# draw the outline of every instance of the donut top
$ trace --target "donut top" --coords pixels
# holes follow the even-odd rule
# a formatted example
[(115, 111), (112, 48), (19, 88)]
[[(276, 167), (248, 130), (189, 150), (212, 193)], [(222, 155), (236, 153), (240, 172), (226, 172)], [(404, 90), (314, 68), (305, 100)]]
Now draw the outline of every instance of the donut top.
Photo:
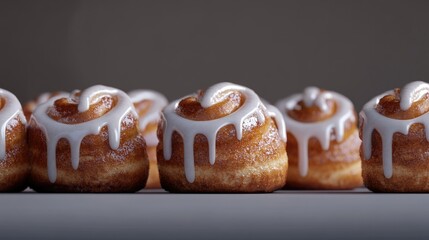
[[(47, 150), (48, 175), (51, 182), (55, 182), (57, 174), (56, 169), (56, 147), (59, 140), (63, 138), (68, 140), (70, 145), (72, 166), (76, 170), (79, 164), (80, 149), (80, 145), (84, 137), (91, 134), (99, 134), (104, 125), (108, 127), (109, 141), (110, 147), (115, 150), (119, 147), (120, 143), (121, 128), (122, 122), (127, 115), (131, 112), (137, 119), (137, 114), (130, 99), (127, 94), (117, 89), (100, 85), (89, 88), (81, 92), (77, 90), (71, 93), (69, 98), (66, 99), (60, 96), (52, 98), (46, 102), (38, 106), (31, 117), (36, 123), (46, 136)], [(78, 102), (78, 112), (84, 114), (89, 110), (91, 105), (103, 101), (104, 96), (114, 96), (117, 100), (115, 105), (111, 106), (112, 108), (101, 116), (84, 122), (62, 122), (53, 118), (47, 114), (57, 100), (64, 100), (72, 102)]]
[[(128, 93), (130, 97), (136, 108), (137, 112), (145, 111), (145, 114), (139, 114), (139, 126), (142, 131), (151, 123), (155, 123), (159, 122), (161, 114), (162, 109), (168, 104), (168, 100), (161, 94), (155, 91), (149, 90), (135, 90)], [(148, 146), (157, 146), (158, 140), (156, 130), (148, 133), (149, 134), (144, 134), (145, 141)], [(139, 103), (144, 101), (151, 101), (150, 105), (147, 110), (145, 109), (140, 109), (143, 107), (139, 107), (138, 103)]]
[(69, 95), (68, 93), (64, 92), (55, 92), (53, 93), (47, 92), (43, 93), (35, 100), (36, 105), (37, 104), (41, 104), (47, 101), (51, 98), (57, 96), (65, 97)]
[(429, 84), (421, 81), (416, 81), (408, 84), (401, 89), (400, 92), (392, 90), (382, 94), (374, 98), (365, 104), (360, 114), (362, 129), (363, 152), (365, 159), (370, 159), (372, 152), (372, 134), (375, 129), (380, 134), (382, 142), (382, 157), (384, 174), (386, 178), (391, 178), (393, 174), (392, 161), (392, 147), (393, 135), (397, 132), (407, 135), (409, 131), (410, 126), (417, 123), (423, 124), (425, 128), (426, 138), (429, 141), (429, 115), (426, 111), (422, 113), (420, 107), (417, 107), (418, 117), (409, 118), (405, 112), (398, 112), (401, 115), (407, 118), (405, 119), (400, 119), (387, 116), (384, 115), (377, 110), (384, 98), (389, 97), (398, 98), (400, 111), (405, 111), (413, 109), (413, 104), (428, 98), (429, 90)]
[[(5, 160), (6, 154), (6, 130), (9, 126), (14, 125), (18, 123), (18, 119), (24, 124), (26, 124), (26, 120), (22, 110), (21, 104), (18, 100), (15, 95), (4, 89), (0, 89), (0, 147), (0, 161)], [(15, 120), (17, 116), (19, 118), (16, 120)]]
[(321, 92), (319, 88), (315, 87), (306, 87), (308, 88), (304, 89), (303, 98), (302, 100), (306, 107), (309, 107), (316, 106), (323, 112), (329, 111), (328, 110), (328, 99), (332, 98), (331, 96), (332, 94), (328, 92)]
[[(296, 139), (298, 144), (299, 172), (301, 176), (306, 176), (308, 172), (308, 143), (311, 138), (316, 138), (320, 143), (324, 150), (328, 150), (330, 146), (330, 141), (335, 139), (338, 143), (343, 140), (345, 128), (345, 124), (350, 121), (355, 121), (355, 117), (353, 105), (349, 99), (342, 95), (331, 91), (322, 91), (318, 88), (314, 87), (307, 87), (302, 94), (295, 94), (278, 102), (277, 106), (282, 113), (288, 130)], [(307, 121), (301, 121), (291, 115), (295, 111), (305, 111), (307, 108), (314, 108), (321, 113), (322, 118), (317, 120)]]
[[(209, 160), (211, 165), (215, 164), (216, 150), (216, 137), (219, 130), (224, 126), (231, 125), (235, 126), (235, 133), (238, 140), (242, 140), (243, 128), (248, 128), (257, 124), (265, 122), (265, 114), (266, 108), (253, 90), (242, 86), (230, 83), (219, 83), (207, 89), (204, 93), (199, 95), (195, 94), (175, 101), (171, 103), (163, 110), (162, 115), (165, 121), (163, 137), (163, 141), (164, 159), (169, 160), (172, 154), (172, 138), (173, 132), (176, 132), (182, 137), (184, 145), (184, 161), (185, 173), (187, 181), (191, 183), (195, 181), (194, 148), (193, 150), (195, 136), (200, 133), (207, 138), (209, 149)], [(208, 120), (199, 121), (186, 118), (178, 114), (177, 109), (181, 101), (189, 97), (196, 97), (203, 108), (208, 108), (227, 99), (232, 92), (237, 91), (244, 96), (244, 103), (233, 112), (222, 117)], [(284, 123), (281, 117), (274, 112), (268, 113), (275, 119), (276, 123), (279, 128), (284, 128)], [(282, 140), (286, 141), (285, 135), (281, 133)], [(280, 129), (280, 133), (285, 131), (285, 129)]]

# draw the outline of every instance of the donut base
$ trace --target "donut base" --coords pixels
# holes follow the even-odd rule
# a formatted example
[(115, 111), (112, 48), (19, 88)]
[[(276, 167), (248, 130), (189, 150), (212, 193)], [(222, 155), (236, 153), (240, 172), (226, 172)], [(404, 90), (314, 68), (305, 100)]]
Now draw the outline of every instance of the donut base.
[(357, 187), (362, 186), (361, 167), (361, 160), (357, 160), (352, 163), (341, 164), (337, 164), (329, 166), (315, 168), (315, 167), (309, 169), (308, 174), (304, 177), (300, 176), (298, 166), (289, 166), (288, 179), (288, 184), (286, 185), (286, 189), (294, 189), (317, 190), (344, 190), (353, 189)]
[(286, 184), (287, 160), (286, 154), (276, 159), (265, 161), (263, 165), (253, 165), (243, 166), (239, 169), (236, 168), (219, 170), (210, 166), (195, 166), (196, 181), (190, 184), (185, 178), (183, 167), (177, 167), (173, 165), (161, 165), (160, 170), (163, 174), (160, 175), (161, 185), (167, 191), (174, 193), (182, 193), (180, 192), (194, 193), (269, 193), (282, 188)]
[(151, 147), (147, 147), (147, 151), (149, 160), (149, 174), (148, 178), (145, 189), (160, 189), (161, 187), (159, 176), (159, 172), (157, 163), (156, 150), (156, 146), (149, 146)]
[(322, 149), (319, 143), (316, 139), (310, 139), (308, 152), (309, 156), (309, 162), (307, 176), (301, 176), (299, 172), (298, 161), (298, 148), (296, 140), (293, 136), (288, 134), (289, 140), (287, 150), (289, 157), (289, 169), (286, 189), (324, 190), (338, 190), (353, 189), (363, 185), (361, 169), (361, 161), (359, 153), (359, 146), (361, 142), (359, 138), (359, 131), (354, 127), (348, 137), (341, 142), (331, 141), (329, 149), (327, 150)]
[(6, 129), (6, 155), (5, 159), (0, 159), (0, 192), (20, 192), (27, 188), (28, 184), (28, 178), (30, 167), (28, 159), (28, 155), (26, 141), (26, 128), (24, 124), (16, 116), (14, 120), (20, 122), (12, 127), (12, 129)]
[(133, 136), (133, 131), (129, 132), (123, 131), (123, 135), (121, 135), (121, 144), (117, 150), (111, 149), (107, 139), (106, 134), (92, 135), (86, 136), (82, 142), (80, 152), (79, 165), (76, 170), (72, 168), (70, 147), (66, 139), (62, 139), (58, 142), (56, 152), (56, 169), (57, 175), (55, 182), (51, 183), (48, 176), (46, 143), (45, 138), (40, 129), (31, 126), (29, 129), (29, 141), (37, 144), (30, 145), (30, 153), (32, 160), (30, 178), (30, 187), (37, 192), (80, 192), (101, 193), (124, 192), (128, 193), (138, 191), (144, 187), (147, 181), (149, 165), (147, 158), (146, 147), (144, 139), (141, 135)]
[[(394, 175), (389, 179), (384, 176), (382, 167), (372, 167), (366, 166), (366, 160), (364, 160), (363, 174), (364, 180), (364, 184), (367, 188), (373, 192), (382, 193), (425, 193), (429, 192), (429, 178), (427, 170), (419, 170), (415, 171), (402, 166), (397, 166), (393, 168)], [(413, 183), (411, 184), (405, 184), (407, 183)]]
[[(27, 180), (28, 175), (29, 171), (27, 163), (15, 163), (13, 167), (2, 166), (4, 165), (0, 163), (0, 192), (20, 192), (27, 188), (28, 185)], [(9, 164), (4, 164), (7, 165)]]
[(31, 174), (30, 188), (37, 192), (60, 193), (72, 193), (76, 192), (83, 193), (132, 193), (144, 188), (147, 176), (147, 167), (142, 167), (140, 163), (131, 164), (129, 163), (123, 166), (114, 165), (94, 166), (100, 168), (97, 172), (103, 172), (102, 174), (98, 173), (97, 177), (93, 177), (89, 176), (88, 171), (82, 171), (70, 169), (58, 169), (57, 171), (58, 177), (54, 184), (48, 180), (46, 168), (33, 168)]
[(410, 127), (408, 136), (396, 132), (393, 137), (392, 146), (393, 151), (392, 154), (393, 174), (391, 178), (386, 178), (384, 174), (382, 155), (383, 153), (381, 136), (376, 129), (372, 136), (372, 151), (371, 158), (367, 160), (364, 159), (362, 145), (360, 151), (362, 159), (362, 174), (364, 181), (364, 185), (373, 192), (385, 192), (410, 193), (429, 192), (429, 145), (426, 138), (424, 126), (420, 124), (415, 124)]
[(170, 192), (220, 193), (239, 193), (272, 192), (281, 188), (285, 185), (287, 177), (288, 161), (285, 144), (280, 138), (276, 127), (271, 118), (267, 118), (264, 123), (244, 133), (242, 139), (239, 141), (235, 135), (230, 134), (234, 127), (230, 125), (224, 127), (217, 133), (216, 150), (216, 157), (213, 165), (210, 164), (208, 143), (206, 137), (201, 135), (196, 136), (194, 144), (194, 154), (195, 180), (192, 182), (187, 181), (184, 166), (184, 145), (181, 136), (176, 133), (173, 134), (172, 141), (172, 156), (170, 160), (164, 160), (162, 131), (157, 132), (160, 140), (157, 150), (158, 163), (161, 185), (166, 190)]

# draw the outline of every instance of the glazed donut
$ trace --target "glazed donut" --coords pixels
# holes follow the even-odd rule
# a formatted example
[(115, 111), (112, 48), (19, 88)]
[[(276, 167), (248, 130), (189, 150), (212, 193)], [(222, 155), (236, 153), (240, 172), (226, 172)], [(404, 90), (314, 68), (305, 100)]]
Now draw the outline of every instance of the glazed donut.
[[(171, 192), (271, 192), (281, 188), (285, 185), (288, 163), (285, 147), (286, 137), (284, 129), (277, 129), (285, 126), (281, 116), (268, 111), (257, 95), (252, 90), (239, 85), (228, 83), (219, 83), (203, 91), (172, 102), (162, 112), (163, 117), (158, 129), (159, 142), (157, 149), (158, 164), (161, 184), (164, 189)], [(273, 121), (272, 117), (276, 120), (277, 124)]]
[(288, 131), (288, 140), (287, 149), (289, 160), (289, 170), (286, 188), (297, 189), (351, 189), (362, 185), (361, 164), (359, 153), (360, 140), (358, 134), (355, 111), (352, 102), (342, 95), (335, 92), (322, 90), (316, 87), (307, 87), (302, 94), (296, 94), (278, 102), (277, 106), (283, 114)]
[(17, 98), (11, 93), (3, 89), (0, 89), (0, 192), (18, 192), (24, 190), (27, 186), (27, 179), (29, 171), (29, 165), (27, 153), (26, 134), (26, 120), (23, 113), (21, 105)]
[(37, 107), (33, 113), (28, 128), (28, 139), (31, 161), (30, 187), (39, 192), (135, 192), (144, 187), (148, 176), (148, 162), (144, 138), (138, 131), (138, 117), (130, 98), (123, 92), (117, 89), (98, 85), (85, 90), (72, 92), (68, 98), (60, 97), (54, 97)]
[(149, 160), (149, 176), (146, 184), (146, 188), (161, 188), (159, 177), (159, 173), (157, 163), (156, 152), (156, 148), (158, 144), (157, 129), (158, 124), (160, 119), (161, 110), (168, 104), (168, 100), (161, 94), (155, 91), (149, 90), (135, 90), (128, 93), (134, 105), (139, 116), (139, 125), (140, 131), (145, 139), (146, 143), (148, 156)]
[(429, 84), (421, 81), (416, 81), (408, 84), (401, 89), (395, 89), (382, 94), (374, 98), (366, 104), (360, 114), (360, 135), (362, 139), (362, 143), (361, 150), (363, 179), (366, 187), (375, 192), (429, 192), (429, 180), (428, 176), (429, 164)]
[(40, 95), (35, 99), (28, 102), (23, 106), (23, 111), (27, 121), (28, 123), (30, 120), (31, 115), (37, 106), (47, 101), (53, 97), (61, 96), (62, 97), (67, 97), (69, 94), (65, 92), (59, 92), (61, 91), (57, 92), (51, 92), (53, 93), (47, 92)]

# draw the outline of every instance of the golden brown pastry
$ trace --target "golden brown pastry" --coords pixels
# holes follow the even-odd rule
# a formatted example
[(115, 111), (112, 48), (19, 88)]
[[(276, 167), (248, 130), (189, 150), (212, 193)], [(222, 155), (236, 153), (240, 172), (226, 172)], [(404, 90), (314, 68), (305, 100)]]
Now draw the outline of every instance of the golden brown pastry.
[(377, 96), (366, 104), (360, 114), (361, 119), (360, 134), (362, 141), (361, 153), (362, 159), (362, 173), (365, 186), (375, 192), (429, 192), (429, 144), (428, 140), (429, 136), (429, 84), (419, 81), (409, 83), (401, 89), (396, 89)]
[[(284, 123), (280, 115), (275, 116), (276, 123), (272, 120), (272, 115), (261, 102), (258, 96), (251, 90), (242, 86), (229, 83), (219, 83), (206, 90), (173, 102), (163, 110), (163, 119), (159, 125), (158, 134), (160, 141), (157, 150), (158, 162), (161, 184), (164, 189), (171, 192), (271, 192), (281, 188), (285, 185), (288, 163), (285, 148), (286, 137), (284, 133)], [(277, 126), (282, 128), (279, 133)]]
[(139, 133), (137, 115), (131, 101), (125, 93), (117, 89), (103, 86), (95, 86), (82, 91), (75, 91), (67, 98), (53, 98), (35, 109), (31, 118), (28, 128), (28, 139), (32, 166), (30, 178), (30, 187), (39, 192), (134, 192), (144, 188), (148, 174), (148, 162), (144, 137)]
[(21, 105), (17, 98), (11, 93), (0, 88), (0, 192), (16, 192), (24, 190), (27, 186), (27, 179), (29, 171), (29, 166), (26, 141), (26, 120), (23, 113)]
[(54, 97), (67, 97), (69, 94), (65, 92), (54, 92), (50, 93), (44, 93), (39, 96), (35, 99), (28, 102), (23, 106), (23, 111), (27, 121), (28, 123), (30, 120), (31, 115), (37, 106), (45, 102)]
[(347, 189), (352, 189), (362, 185), (361, 168), (361, 163), (359, 153), (360, 140), (358, 134), (356, 119), (356, 114), (353, 106), (349, 99), (335, 92), (321, 90), (315, 87), (309, 87), (304, 90), (303, 94), (296, 94), (279, 102), (277, 106), (284, 115), (288, 134), (288, 140), (287, 149), (289, 160), (289, 170), (286, 188), (299, 189), (328, 189), (332, 190)]
[(143, 135), (145, 139), (146, 143), (149, 160), (149, 176), (146, 184), (146, 188), (161, 188), (159, 177), (159, 173), (157, 163), (156, 150), (157, 144), (158, 146), (157, 128), (160, 118), (161, 111), (168, 103), (167, 99), (161, 94), (157, 92), (150, 90), (135, 90), (131, 92), (130, 91), (129, 95), (134, 105), (139, 116), (139, 123), (140, 131)]

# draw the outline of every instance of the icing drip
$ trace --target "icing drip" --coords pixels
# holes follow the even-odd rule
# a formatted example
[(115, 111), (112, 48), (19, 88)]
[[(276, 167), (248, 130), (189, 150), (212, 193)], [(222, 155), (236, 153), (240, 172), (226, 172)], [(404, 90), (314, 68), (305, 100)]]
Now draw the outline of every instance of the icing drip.
[(278, 130), (280, 138), (285, 142), (287, 141), (286, 129), (286, 125), (282, 115), (278, 108), (272, 105), (265, 100), (263, 99), (261, 99), (262, 103), (265, 105), (268, 115), (272, 118), (273, 118), (276, 123)]
[[(161, 94), (155, 91), (147, 90), (135, 90), (128, 93), (129, 97), (130, 95), (131, 100), (134, 104), (146, 100), (151, 100), (152, 104), (147, 112), (144, 116), (139, 116), (139, 126), (142, 131), (147, 127), (147, 125), (151, 123), (155, 123), (159, 122), (161, 114), (162, 109), (168, 104), (168, 100)], [(144, 138), (148, 146), (156, 146), (158, 143), (158, 139), (156, 133), (145, 134)]]
[[(384, 96), (389, 95), (394, 95), (394, 91), (389, 91), (374, 98), (364, 105), (363, 109), (360, 113), (361, 122), (363, 127), (363, 140), (362, 138), (364, 158), (367, 160), (371, 158), (372, 150), (372, 134), (375, 129), (380, 134), (382, 141), (382, 157), (384, 174), (386, 178), (391, 178), (393, 174), (392, 159), (392, 147), (393, 135), (397, 132), (406, 135), (408, 134), (410, 126), (417, 123), (423, 124), (425, 128), (426, 138), (429, 142), (429, 115), (427, 113), (413, 119), (403, 119), (405, 120), (389, 118), (376, 111), (375, 107)], [(429, 84), (419, 81), (408, 83), (404, 88), (401, 89), (400, 96), (400, 108), (405, 111), (410, 108), (413, 102), (417, 101), (425, 95), (429, 93)]]
[(4, 103), (2, 108), (0, 108), (0, 161), (5, 160), (6, 154), (6, 129), (11, 120), (17, 116), (22, 123), (26, 125), (26, 120), (24, 114), (23, 114), (21, 105), (15, 95), (10, 92), (0, 88), (0, 98), (3, 99)]
[[(48, 108), (53, 105), (55, 101), (62, 97), (55, 97), (40, 105), (34, 112), (31, 118), (34, 120), (46, 136), (47, 148), (47, 156), (48, 174), (50, 182), (54, 183), (57, 177), (56, 164), (56, 147), (59, 140), (63, 138), (69, 141), (71, 152), (72, 167), (76, 170), (79, 164), (80, 150), (80, 145), (84, 137), (93, 134), (98, 134), (104, 126), (108, 126), (109, 141), (110, 147), (115, 150), (120, 146), (120, 134), (122, 121), (127, 114), (132, 113), (137, 119), (137, 114), (130, 99), (127, 94), (117, 89), (99, 85), (88, 88), (82, 92), (79, 98), (78, 111), (83, 112), (89, 110), (91, 104), (98, 102), (103, 96), (110, 95), (114, 95), (118, 96), (118, 100), (116, 106), (102, 116), (84, 123), (72, 124), (67, 124), (56, 121), (49, 117), (47, 113)], [(70, 94), (70, 98), (74, 98), (77, 91)]]
[(144, 132), (143, 136), (145, 140), (147, 146), (157, 147), (156, 146), (158, 145), (159, 141), (156, 130), (145, 133)]
[[(241, 141), (243, 130), (243, 126), (251, 124), (257, 124), (256, 119), (250, 120), (255, 114), (257, 119), (260, 123), (265, 121), (264, 111), (266, 110), (256, 93), (250, 89), (239, 85), (228, 83), (219, 83), (206, 90), (204, 95), (199, 97), (199, 101), (202, 107), (207, 108), (214, 105), (228, 97), (228, 93), (234, 91), (238, 91), (243, 94), (246, 100), (238, 109), (227, 116), (217, 119), (205, 121), (196, 121), (184, 118), (176, 113), (177, 108), (182, 99), (177, 100), (171, 103), (163, 110), (162, 114), (165, 120), (165, 127), (163, 135), (163, 140), (164, 156), (165, 160), (170, 160), (172, 153), (172, 139), (173, 132), (177, 132), (182, 137), (184, 144), (184, 157), (185, 173), (187, 181), (191, 183), (195, 181), (194, 150), (194, 139), (197, 134), (202, 134), (207, 138), (209, 149), (209, 160), (211, 165), (215, 164), (216, 150), (216, 136), (218, 131), (223, 127), (227, 125), (234, 125), (237, 139)], [(281, 120), (276, 125), (281, 126)]]
[[(320, 90), (314, 87), (306, 88), (303, 94), (296, 94), (278, 102), (277, 106), (283, 114), (288, 130), (296, 139), (298, 144), (299, 172), (301, 176), (306, 176), (308, 172), (308, 141), (313, 137), (319, 141), (324, 150), (328, 150), (330, 146), (330, 142), (333, 138), (338, 142), (342, 141), (344, 136), (344, 132), (346, 121), (355, 121), (355, 115), (353, 111), (353, 105), (349, 99), (338, 93), (328, 91), (324, 92), (320, 92)], [(335, 114), (331, 118), (321, 121), (308, 123), (304, 122), (300, 122), (290, 117), (287, 113), (290, 110), (294, 109), (301, 100), (307, 106), (317, 105), (322, 111), (327, 111), (328, 107), (326, 102), (329, 98), (335, 100), (337, 107)], [(331, 134), (335, 131), (335, 135)]]

